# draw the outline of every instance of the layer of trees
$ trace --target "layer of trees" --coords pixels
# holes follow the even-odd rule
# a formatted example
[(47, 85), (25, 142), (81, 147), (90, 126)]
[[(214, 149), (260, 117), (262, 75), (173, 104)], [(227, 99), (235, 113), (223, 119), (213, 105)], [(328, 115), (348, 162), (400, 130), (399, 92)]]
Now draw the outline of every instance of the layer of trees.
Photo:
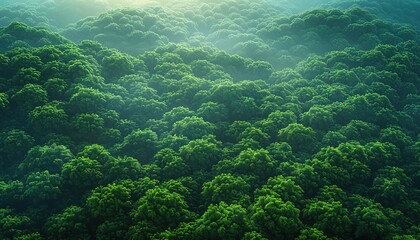
[[(207, 45), (192, 46), (170, 43), (189, 41), (192, 18), (160, 9), (148, 10), (120, 10), (84, 20), (87, 33), (102, 20), (118, 26), (122, 20), (129, 24), (137, 16), (143, 15), (138, 21), (154, 31), (163, 26), (187, 31), (180, 39), (165, 32), (165, 41), (143, 45), (140, 54), (130, 55), (92, 40), (73, 43), (56, 33), (16, 22), (0, 30), (0, 216), (0, 239), (73, 239), (420, 239), (420, 106), (420, 48), (416, 30), (377, 19), (362, 9), (342, 11), (315, 10), (288, 18), (274, 17), (260, 24), (251, 21), (251, 9), (237, 8), (243, 21), (236, 25), (255, 32), (271, 49), (285, 50), (276, 43), (284, 36), (293, 37), (292, 43), (306, 47), (302, 54), (284, 53), (293, 64), (279, 66), (273, 51), (270, 58), (262, 58), (256, 53), (248, 53), (251, 58), (231, 54)], [(232, 10), (227, 2), (215, 4), (221, 9), (208, 8), (207, 13)], [(312, 46), (304, 36), (305, 32), (319, 36)], [(209, 37), (231, 26), (221, 24), (213, 29)], [(127, 42), (115, 40), (113, 47), (128, 49)], [(325, 27), (328, 21), (345, 24), (335, 28)], [(348, 43), (341, 47), (327, 47), (335, 41)], [(170, 25), (162, 25), (168, 17), (179, 20)], [(81, 25), (67, 31), (80, 31)], [(107, 38), (111, 32), (100, 29)]]
[[(193, 46), (213, 46), (231, 53), (255, 59), (268, 61), (278, 68), (293, 67), (300, 61), (313, 54), (324, 54), (333, 50), (342, 50), (349, 46), (367, 50), (379, 44), (394, 44), (415, 39), (420, 4), (416, 1), (333, 1), (325, 0), (309, 1), (305, 0), (287, 1), (274, 1), (229, 0), (206, 3), (199, 0), (185, 2), (181, 1), (149, 1), (138, 3), (127, 1), (98, 0), (94, 1), (72, 1), (68, 0), (52, 1), (38, 0), (24, 6), (21, 2), (5, 3), (6, 8), (0, 8), (4, 16), (0, 21), (0, 27), (16, 20), (32, 25), (52, 26), (62, 32), (64, 36), (75, 42), (90, 39), (105, 45), (136, 56), (143, 52), (168, 43), (187, 43)], [(412, 25), (396, 26), (392, 23), (408, 23)], [(378, 19), (373, 14), (391, 22)], [(308, 9), (315, 9), (305, 13), (301, 13)], [(320, 6), (329, 10), (316, 9)], [(119, 9), (106, 12), (119, 6)], [(66, 8), (68, 12), (60, 11)]]
[(349, 47), (366, 50), (372, 49), (379, 44), (390, 44), (395, 45), (402, 42), (416, 39), (417, 35), (415, 28), (408, 26), (401, 26), (376, 18), (365, 9), (353, 8), (345, 11), (317, 9), (293, 16), (284, 15), (288, 12), (281, 8), (267, 8), (267, 3), (255, 3), (251, 1), (233, 1), (210, 4), (197, 4), (196, 10), (187, 10), (174, 12), (163, 8), (154, 8), (142, 10), (117, 10), (105, 13), (97, 17), (87, 18), (68, 28), (63, 34), (74, 41), (89, 39), (97, 41), (109, 47), (117, 48), (122, 51), (135, 55), (169, 42), (182, 43), (186, 42), (194, 46), (213, 46), (231, 53), (255, 59), (268, 61), (277, 68), (293, 67), (302, 60), (314, 54), (322, 55), (334, 50), (339, 51)]
[(375, 0), (367, 0), (347, 1), (343, 1), (335, 0), (323, 5), (324, 7), (345, 9), (353, 7), (361, 7), (382, 18), (390, 20), (399, 23), (412, 25), (419, 29), (420, 29), (420, 18), (417, 13), (420, 8), (420, 1), (404, 1), (382, 0), (383, 1)]

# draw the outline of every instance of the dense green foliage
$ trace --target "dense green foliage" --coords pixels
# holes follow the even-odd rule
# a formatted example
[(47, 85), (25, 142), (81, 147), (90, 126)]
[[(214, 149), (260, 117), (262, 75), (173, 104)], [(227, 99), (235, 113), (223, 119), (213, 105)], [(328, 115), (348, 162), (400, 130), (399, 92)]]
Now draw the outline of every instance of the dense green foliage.
[(334, 1), (328, 2), (330, 8), (331, 7), (345, 9), (351, 7), (360, 7), (364, 8), (378, 16), (390, 20), (400, 23), (409, 24), (414, 26), (418, 29), (420, 29), (420, 17), (417, 12), (420, 7), (420, 1), (406, 1), (384, 0), (366, 0), (348, 1), (344, 1), (336, 0)]
[(267, 8), (267, 2), (263, 1), (257, 3), (245, 0), (239, 4), (235, 2), (197, 3), (195, 8), (199, 10), (192, 11), (188, 8), (174, 12), (163, 8), (157, 8), (142, 10), (136, 10), (128, 9), (111, 11), (96, 17), (87, 18), (70, 27), (63, 32), (64, 36), (76, 41), (88, 39), (98, 41), (106, 46), (117, 48), (125, 52), (136, 55), (146, 50), (153, 50), (156, 46), (171, 42), (187, 42), (196, 46), (211, 45), (231, 53), (255, 59), (268, 61), (278, 68), (292, 67), (298, 62), (313, 54), (318, 54), (322, 55), (333, 50), (343, 50), (348, 47), (353, 47), (357, 49), (369, 50), (380, 44), (397, 44), (401, 42), (416, 39), (416, 34), (414, 28), (407, 26), (396, 26), (392, 23), (377, 19), (364, 9), (356, 8), (345, 11), (316, 9), (305, 13), (292, 16), (286, 16), (287, 11), (282, 8)]
[[(32, 25), (48, 25), (56, 16), (46, 11), (39, 20), (27, 21), (34, 14), (22, 6), (0, 10), (26, 23), (12, 22), (0, 30), (0, 239), (42, 240), (53, 239), (363, 239), (420, 239), (420, 40), (416, 28), (376, 17), (380, 9), (360, 3), (359, 7), (341, 10), (316, 9), (291, 15), (304, 0), (286, 6), (270, 5), (268, 1), (223, 0), (210, 3), (195, 2), (195, 7), (181, 2), (172, 9), (164, 7), (113, 10), (94, 17), (73, 16), (78, 22), (63, 29), (62, 34)], [(81, 14), (95, 14), (112, 6), (109, 0)], [(39, 11), (49, 4), (59, 7), (67, 1), (46, 1), (33, 11)], [(314, 1), (305, 8), (315, 7), (329, 1)]]

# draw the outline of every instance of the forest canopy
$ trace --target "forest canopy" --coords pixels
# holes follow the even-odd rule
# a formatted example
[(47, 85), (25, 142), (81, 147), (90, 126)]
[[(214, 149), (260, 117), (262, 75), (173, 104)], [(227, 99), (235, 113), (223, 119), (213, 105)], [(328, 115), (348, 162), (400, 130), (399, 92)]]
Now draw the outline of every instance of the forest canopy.
[(420, 239), (420, 74), (419, 1), (268, 1), (235, 0), (201, 1), (119, 1), (106, 0), (84, 1), (55, 0), (17, 1), (4, 0), (0, 7), (0, 239), (32, 240), (79, 239), (345, 239)]

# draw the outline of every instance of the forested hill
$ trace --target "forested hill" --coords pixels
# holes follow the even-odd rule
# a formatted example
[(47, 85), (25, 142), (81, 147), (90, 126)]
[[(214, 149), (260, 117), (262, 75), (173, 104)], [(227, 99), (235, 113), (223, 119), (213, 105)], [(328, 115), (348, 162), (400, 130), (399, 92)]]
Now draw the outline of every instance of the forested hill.
[(420, 1), (410, 1), (388, 0), (367, 0), (347, 1), (335, 0), (324, 6), (327, 7), (345, 9), (353, 7), (362, 7), (374, 14), (384, 19), (394, 21), (403, 24), (407, 24), (415, 26), (420, 31), (420, 16), (418, 13), (420, 9)]
[(293, 16), (286, 16), (287, 11), (280, 8), (267, 8), (267, 2), (258, 3), (248, 0), (244, 0), (241, 4), (220, 2), (210, 5), (201, 3), (195, 11), (189, 9), (175, 12), (164, 8), (148, 8), (140, 10), (115, 10), (96, 17), (87, 18), (68, 28), (62, 34), (75, 42), (87, 39), (98, 41), (106, 46), (116, 48), (124, 52), (135, 55), (169, 42), (182, 43), (188, 43), (194, 46), (210, 45), (229, 52), (229, 53), (271, 62), (277, 68), (294, 67), (296, 63), (313, 54), (318, 54), (322, 55), (332, 50), (342, 50), (348, 47), (353, 47), (357, 49), (369, 50), (380, 44), (397, 44), (403, 41), (415, 40), (417, 36), (415, 27), (396, 25), (391, 22), (378, 19), (366, 10), (359, 8), (353, 8), (345, 11), (317, 9)]
[(32, 28), (25, 24), (20, 22), (14, 22), (6, 27), (0, 29), (0, 42), (1, 40), (0, 51), (3, 52), (17, 48), (31, 48), (44, 46), (51, 45), (56, 45), (68, 43), (72, 42), (61, 36), (60, 34), (54, 33), (45, 28)]
[[(59, 32), (18, 22), (11, 23), (0, 29), (0, 239), (28, 240), (155, 239), (242, 239), (286, 239), (382, 239), (403, 240), (420, 239), (420, 40), (414, 26), (400, 25), (377, 17), (361, 7), (344, 10), (319, 8), (290, 15), (290, 6), (263, 8), (268, 1), (221, 1), (189, 8), (145, 7), (114, 10), (81, 20)], [(27, 16), (24, 7), (15, 7), (22, 15), (9, 14), (18, 18)], [(52, 18), (42, 18), (42, 25), (49, 26)], [(65, 3), (58, 1), (45, 1), (44, 4)]]
[(144, 0), (140, 1), (128, 0), (91, 0), (89, 1), (81, 0), (3, 0), (0, 3), (0, 26), (6, 26), (12, 21), (21, 21), (32, 25), (43, 26), (50, 26), (56, 29), (61, 29), (84, 18), (92, 16), (96, 16), (107, 11), (118, 8), (140, 8), (158, 6), (162, 6), (183, 12), (188, 11), (195, 11), (203, 6), (210, 8), (220, 5), (224, 6), (229, 5), (237, 5), (244, 3), (248, 6), (250, 10), (257, 9), (260, 5), (266, 10), (280, 10), (287, 14), (298, 14), (312, 9), (321, 8), (329, 9), (336, 8), (345, 10), (356, 7), (361, 7), (381, 18), (398, 23), (412, 25), (420, 30), (419, 18), (420, 4), (420, 0), (309, 0), (261, 0), (257, 1), (239, 0), (226, 0), (208, 1), (204, 4), (202, 0), (191, 0), (187, 1), (171, 0)]

